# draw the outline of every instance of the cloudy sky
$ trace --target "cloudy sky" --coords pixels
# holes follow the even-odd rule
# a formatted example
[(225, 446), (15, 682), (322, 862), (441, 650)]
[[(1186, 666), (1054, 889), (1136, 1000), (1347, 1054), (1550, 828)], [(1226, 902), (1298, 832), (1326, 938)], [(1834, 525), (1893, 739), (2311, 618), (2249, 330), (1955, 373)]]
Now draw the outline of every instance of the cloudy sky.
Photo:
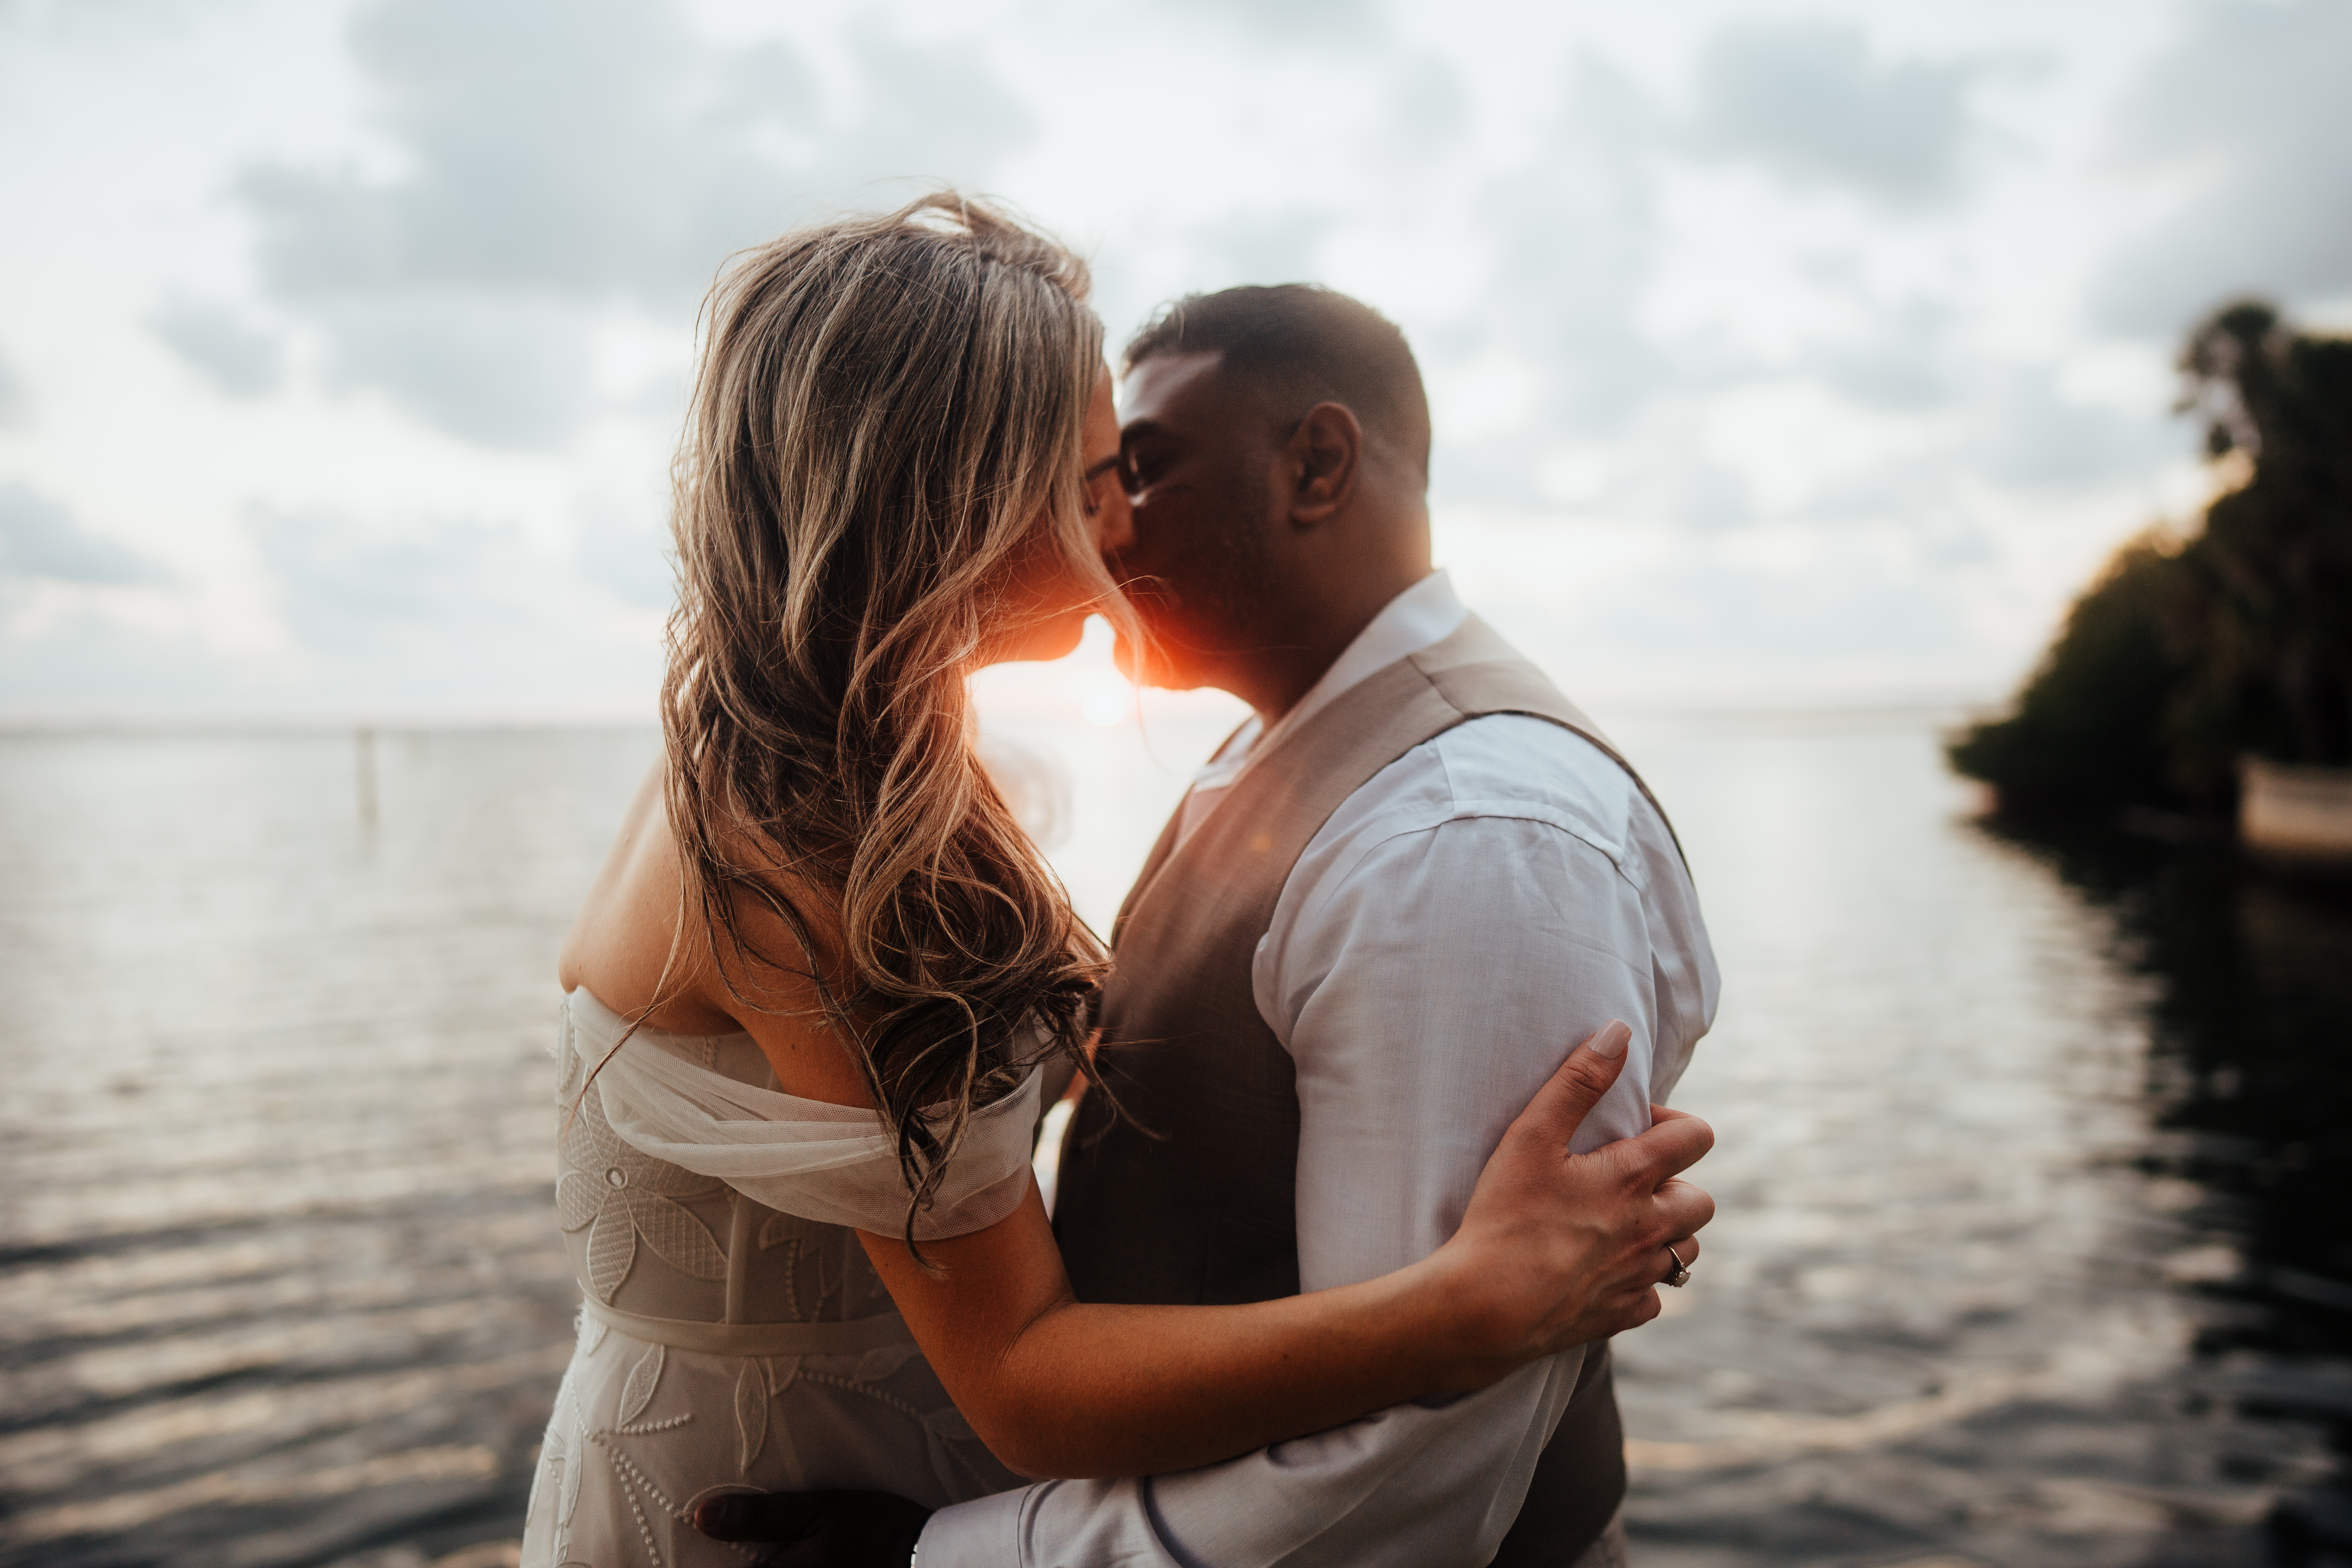
[(2170, 415), (2172, 349), (2204, 310), (2254, 290), (2315, 323), (2352, 327), (2352, 8), (2336, 0), (1620, 5), (1403, 0), (965, 0), (825, 5), (679, 0), (0, 0), (0, 714), (644, 716), (657, 676), (665, 466), (680, 412), (698, 300), (723, 255), (818, 211), (896, 203), (922, 179), (999, 193), (1089, 251), (1114, 341), (1175, 292), (1318, 278), (1373, 301), (1412, 334), (1434, 397), (1440, 551), (1471, 597), (1577, 691), (1605, 709), (1997, 697), (2032, 659), (2069, 595), (2116, 541), (2201, 499), (2191, 432)]

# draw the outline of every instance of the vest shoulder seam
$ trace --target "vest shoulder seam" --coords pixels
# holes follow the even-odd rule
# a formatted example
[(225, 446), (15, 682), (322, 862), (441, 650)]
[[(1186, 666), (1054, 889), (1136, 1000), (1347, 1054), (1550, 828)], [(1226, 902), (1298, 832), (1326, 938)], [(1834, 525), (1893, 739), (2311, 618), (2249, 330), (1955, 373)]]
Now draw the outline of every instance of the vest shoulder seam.
[(1401, 839), (1433, 834), (1446, 826), (1465, 822), (1485, 821), (1524, 822), (1533, 826), (1549, 828), (1591, 850), (1610, 864), (1618, 878), (1637, 892), (1647, 893), (1646, 882), (1628, 869), (1624, 862), (1631, 855), (1613, 851), (1557, 810), (1525, 802), (1491, 799), (1458, 802), (1442, 812), (1417, 813), (1411, 822), (1383, 826), (1378, 815), (1345, 837), (1353, 839), (1357, 832), (1386, 828), (1355, 847), (1346, 871), (1335, 871), (1330, 889), (1333, 894), (1360, 873), (1363, 863), (1380, 849)]

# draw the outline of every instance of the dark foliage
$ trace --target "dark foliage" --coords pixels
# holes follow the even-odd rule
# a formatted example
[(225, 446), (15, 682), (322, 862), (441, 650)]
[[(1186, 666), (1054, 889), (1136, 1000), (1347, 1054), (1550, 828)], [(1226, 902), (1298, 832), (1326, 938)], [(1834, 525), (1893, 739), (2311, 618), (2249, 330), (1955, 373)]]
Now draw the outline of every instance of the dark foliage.
[(2072, 609), (2063, 631), (2020, 696), (2012, 716), (1975, 726), (1952, 742), (1948, 754), (1958, 772), (1993, 784), (2012, 809), (2108, 809), (2127, 803), (2218, 809), (2231, 801), (2235, 758), (2248, 752), (2288, 763), (2352, 764), (2352, 340), (2302, 334), (2282, 324), (2270, 307), (2249, 301), (2221, 310), (2192, 332), (2179, 363), (2189, 384), (2182, 406), (2203, 416), (2210, 458), (2239, 468), (2244, 479), (2209, 507), (2202, 530), (2175, 552), (2147, 537), (2127, 545)]
[(2352, 340), (2300, 335), (2282, 327), (2268, 308), (2248, 304), (2225, 310), (2194, 334), (2183, 359), (2195, 404), (2208, 419), (2208, 448), (2218, 458), (2239, 452), (2251, 461), (2251, 479), (2210, 507), (2204, 534), (2189, 551), (2205, 596), (2197, 625), (2202, 635), (2193, 680), (2184, 693), (2179, 717), (2187, 735), (2221, 738), (2280, 762), (2352, 763)]
[(1949, 759), (1960, 773), (1996, 784), (2008, 807), (2029, 810), (2094, 809), (2124, 801), (2175, 804), (2165, 720), (2189, 672), (2174, 631), (2197, 591), (2182, 559), (2144, 538), (2126, 547), (2072, 609), (2062, 633), (2023, 690), (2011, 718), (1976, 726), (1950, 745)]

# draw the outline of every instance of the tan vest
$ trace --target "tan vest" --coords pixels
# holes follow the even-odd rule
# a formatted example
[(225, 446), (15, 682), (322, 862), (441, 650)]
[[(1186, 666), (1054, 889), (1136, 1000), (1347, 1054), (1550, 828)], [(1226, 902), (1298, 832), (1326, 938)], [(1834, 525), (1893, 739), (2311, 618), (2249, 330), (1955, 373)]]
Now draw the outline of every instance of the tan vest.
[[(1273, 1299), (1299, 1290), (1294, 1201), (1299, 1118), (1292, 1058), (1256, 1010), (1253, 957), (1296, 860), (1341, 802), (1392, 762), (1446, 730), (1482, 715), (1516, 712), (1547, 720), (1583, 736), (1633, 773), (1602, 733), (1534, 667), (1473, 616), (1446, 639), (1383, 668), (1339, 696), (1257, 757), (1179, 848), (1180, 809), (1161, 834), (1112, 930), (1117, 965), (1104, 991), (1097, 1073), (1113, 1095), (1087, 1095), (1065, 1139), (1054, 1223), (1077, 1297), (1090, 1302), (1221, 1304)], [(1622, 1442), (1605, 1349), (1588, 1356), (1576, 1391), (1496, 1564), (1569, 1563), (1602, 1531), (1624, 1491)]]

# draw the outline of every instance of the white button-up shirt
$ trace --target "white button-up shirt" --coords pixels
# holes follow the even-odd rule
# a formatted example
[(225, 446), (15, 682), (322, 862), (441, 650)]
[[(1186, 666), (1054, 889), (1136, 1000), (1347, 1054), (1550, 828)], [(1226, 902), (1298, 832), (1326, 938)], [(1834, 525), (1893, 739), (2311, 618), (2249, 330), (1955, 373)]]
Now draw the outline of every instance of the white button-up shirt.
[[(1719, 981), (1692, 885), (1665, 825), (1620, 766), (1581, 737), (1538, 718), (1495, 714), (1457, 726), (1414, 749), (1353, 793), (1310, 841), (1289, 875), (1253, 963), (1258, 1011), (1296, 1061), (1300, 1119), (1296, 1197), (1301, 1289), (1356, 1283), (1418, 1260), (1453, 1234), (1500, 1134), (1576, 1042), (1614, 1017), (1633, 1032), (1626, 1070), (1573, 1142), (1580, 1151), (1645, 1130), (1651, 1100), (1664, 1101), (1715, 1014)], [(1486, 1564), (1516, 1517), (1535, 1464), (1568, 1403), (1580, 1362), (1574, 1355), (1537, 1363), (1474, 1394), (1429, 1397), (1197, 1471), (1121, 1481), (1048, 1481), (940, 1510), (921, 1536), (922, 1568), (1069, 1568), (1103, 1563), (1196, 1568)], [(1466, 613), (1440, 571), (1392, 600), (1266, 739), (1276, 739), (1377, 669), (1449, 636)], [(1265, 749), (1255, 720), (1198, 775), (1182, 808), (1188, 831)]]

